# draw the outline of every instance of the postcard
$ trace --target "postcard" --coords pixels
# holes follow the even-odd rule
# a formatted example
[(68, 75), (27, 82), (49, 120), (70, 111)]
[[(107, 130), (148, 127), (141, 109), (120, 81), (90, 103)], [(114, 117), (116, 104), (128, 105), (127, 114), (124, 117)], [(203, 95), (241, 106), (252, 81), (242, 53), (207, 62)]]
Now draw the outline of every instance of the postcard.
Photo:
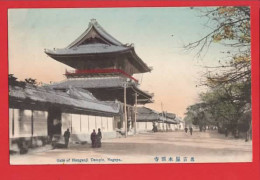
[[(259, 13), (254, 2), (250, 3), (211, 4), (203, 5), (190, 3), (186, 5), (176, 4), (160, 6), (156, 4), (139, 6), (117, 6), (112, 4), (96, 5), (85, 4), (85, 5), (48, 4), (21, 5), (7, 4), (4, 12), (6, 19), (6, 40), (7, 44), (5, 74), (8, 79), (6, 87), (8, 102), (6, 106), (6, 122), (8, 161), (8, 168), (20, 171), (27, 167), (43, 167), (42, 172), (51, 166), (67, 175), (68, 166), (75, 168), (75, 172), (82, 173), (78, 168), (86, 168), (95, 174), (95, 167), (107, 167), (110, 174), (117, 170), (112, 167), (138, 167), (152, 165), (154, 170), (159, 167), (168, 169), (168, 177), (179, 177), (179, 175), (169, 173), (174, 169), (182, 169), (183, 178), (189, 177), (189, 168), (204, 167), (212, 173), (210, 177), (222, 177), (213, 169), (239, 164), (256, 169), (258, 146), (259, 125), (257, 113), (259, 91), (259, 65), (256, 48), (260, 46), (257, 39)], [(236, 169), (232, 174), (226, 176), (236, 178), (243, 173)], [(12, 175), (13, 180), (19, 176)]]
[(246, 6), (230, 6), (226, 7), (195, 7), (132, 8), (30, 9), (8, 9), (9, 74), (9, 120), (10, 164), (73, 164), (158, 163), (236, 162), (252, 162), (251, 69), (251, 43), (250, 8)]

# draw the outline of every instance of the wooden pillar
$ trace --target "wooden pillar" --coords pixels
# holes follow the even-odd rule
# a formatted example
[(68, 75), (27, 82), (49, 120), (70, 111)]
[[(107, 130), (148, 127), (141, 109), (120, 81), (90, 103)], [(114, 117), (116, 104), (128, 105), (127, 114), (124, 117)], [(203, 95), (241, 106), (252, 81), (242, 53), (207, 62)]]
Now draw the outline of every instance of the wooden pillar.
[(70, 116), (70, 127), (69, 127), (72, 135), (72, 114), (70, 114), (71, 118)]
[(163, 128), (162, 126), (162, 131), (164, 131), (164, 117), (165, 119), (163, 108), (163, 103), (161, 103), (162, 114), (163, 120), (162, 124)]
[(32, 114), (31, 115), (31, 145), (33, 148), (33, 138), (34, 130), (33, 132), (34, 128), (34, 123), (33, 110), (31, 110)]
[(137, 132), (137, 127), (136, 123), (137, 113), (137, 93), (135, 93), (135, 103), (134, 116), (134, 129), (135, 135)]
[(88, 117), (88, 133), (90, 131), (89, 124), (89, 114)]
[(126, 105), (126, 83), (124, 83), (124, 113), (125, 127), (125, 137), (127, 137), (127, 118)]

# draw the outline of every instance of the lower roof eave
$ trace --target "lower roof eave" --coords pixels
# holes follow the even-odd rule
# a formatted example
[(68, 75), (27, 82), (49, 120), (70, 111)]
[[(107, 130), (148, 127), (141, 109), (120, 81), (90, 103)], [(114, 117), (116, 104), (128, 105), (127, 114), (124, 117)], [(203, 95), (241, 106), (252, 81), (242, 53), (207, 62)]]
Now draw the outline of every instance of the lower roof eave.
[(154, 103), (154, 101), (149, 99), (145, 99), (147, 100), (139, 101), (138, 99), (137, 104), (141, 104)]
[(153, 96), (153, 94), (149, 94), (149, 93), (144, 91), (140, 89), (134, 85), (135, 86), (131, 86), (135, 92), (141, 95), (143, 95), (148, 98), (151, 99)]
[(138, 120), (138, 119), (135, 121), (140, 122), (157, 122), (157, 120)]
[(125, 49), (112, 51), (106, 52), (91, 52), (85, 53), (87, 52), (83, 53), (85, 52), (78, 53), (74, 52), (76, 53), (58, 53), (52, 50), (45, 49), (47, 50), (43, 51), (48, 55), (52, 57), (76, 57), (83, 56), (104, 55), (117, 55), (119, 54), (131, 52), (131, 49), (127, 48)]
[(74, 113), (78, 114), (97, 115), (101, 115), (105, 116), (110, 117), (114, 116), (119, 115), (119, 112), (109, 112), (100, 110), (84, 108), (77, 107), (64, 104), (54, 103), (39, 101), (35, 101), (27, 98), (27, 99), (16, 98), (12, 97), (9, 96), (9, 108), (20, 109), (24, 109), (40, 111), (47, 111), (54, 106), (60, 108), (63, 113)]

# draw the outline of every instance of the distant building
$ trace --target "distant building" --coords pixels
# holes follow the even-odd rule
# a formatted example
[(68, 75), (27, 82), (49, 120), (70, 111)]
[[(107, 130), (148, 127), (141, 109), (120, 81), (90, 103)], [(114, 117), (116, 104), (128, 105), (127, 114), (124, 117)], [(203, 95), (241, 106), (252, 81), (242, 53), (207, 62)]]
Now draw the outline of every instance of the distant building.
[(175, 130), (180, 126), (178, 126), (180, 123), (175, 114), (171, 113), (165, 113), (167, 112), (161, 113), (160, 113), (156, 111), (149, 108), (143, 107), (138, 107), (137, 110), (137, 128), (139, 132), (144, 131), (150, 131), (152, 130), (154, 125), (158, 128), (158, 131), (171, 131)]

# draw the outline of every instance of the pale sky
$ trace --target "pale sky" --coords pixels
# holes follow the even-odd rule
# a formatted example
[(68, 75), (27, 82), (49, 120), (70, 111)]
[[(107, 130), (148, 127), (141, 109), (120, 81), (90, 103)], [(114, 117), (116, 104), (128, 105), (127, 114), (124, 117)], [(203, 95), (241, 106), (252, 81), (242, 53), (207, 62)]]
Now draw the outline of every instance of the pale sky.
[(71, 69), (71, 68), (52, 59), (44, 53), (44, 49), (63, 48), (67, 46), (87, 29), (90, 19), (94, 18), (106, 31), (122, 43), (134, 43), (136, 52), (143, 61), (153, 68), (153, 72), (135, 76), (141, 81), (140, 88), (148, 91), (154, 94), (155, 103), (145, 105), (149, 107), (161, 112), (161, 102), (163, 105), (163, 110), (177, 114), (179, 116), (183, 117), (187, 107), (198, 100), (198, 93), (202, 91), (196, 85), (203, 69), (201, 65), (214, 63), (218, 61), (220, 57), (219, 52), (220, 47), (211, 48), (203, 60), (194, 59), (196, 53), (184, 53), (182, 48), (184, 44), (197, 40), (211, 30), (203, 25), (208, 20), (199, 16), (198, 12), (189, 8), (90, 8), (88, 9), (9, 9), (8, 13), (9, 61), (9, 73), (15, 75), (20, 80), (27, 78), (35, 78), (39, 82), (47, 83), (60, 81), (65, 79), (65, 69)]

